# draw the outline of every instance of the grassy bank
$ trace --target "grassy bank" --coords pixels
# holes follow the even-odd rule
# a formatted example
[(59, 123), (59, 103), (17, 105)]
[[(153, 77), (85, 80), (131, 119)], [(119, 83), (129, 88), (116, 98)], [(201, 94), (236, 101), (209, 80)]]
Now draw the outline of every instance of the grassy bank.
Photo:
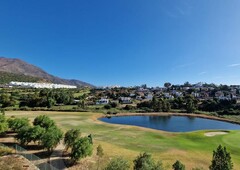
[(190, 169), (196, 167), (201, 167), (206, 170), (210, 164), (212, 156), (212, 151), (220, 144), (224, 145), (231, 153), (234, 164), (234, 169), (240, 169), (240, 147), (239, 143), (240, 139), (240, 131), (230, 131), (229, 134), (210, 137), (203, 136), (206, 131), (200, 131), (185, 133), (172, 133), (132, 126), (107, 124), (97, 120), (97, 118), (103, 114), (87, 112), (65, 112), (21, 111), (12, 111), (6, 112), (6, 116), (27, 117), (31, 120), (40, 114), (46, 114), (56, 121), (59, 126), (64, 130), (67, 130), (71, 128), (80, 128), (83, 133), (92, 134), (94, 139), (94, 146), (101, 144), (104, 150), (105, 154), (109, 157), (120, 155), (132, 161), (139, 153), (145, 151), (151, 153), (155, 159), (159, 159), (163, 161), (163, 163), (167, 169), (171, 169), (171, 165), (178, 159), (185, 164), (187, 169)]

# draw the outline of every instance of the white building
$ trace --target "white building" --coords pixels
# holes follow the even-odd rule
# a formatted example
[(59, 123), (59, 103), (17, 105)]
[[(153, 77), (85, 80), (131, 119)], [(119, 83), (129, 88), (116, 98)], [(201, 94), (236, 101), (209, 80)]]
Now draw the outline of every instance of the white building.
[(109, 103), (109, 99), (103, 98), (102, 98), (96, 102), (97, 105), (104, 104), (108, 104)]
[(132, 102), (131, 98), (129, 97), (120, 97), (119, 102), (123, 104), (131, 104)]
[(25, 82), (15, 82), (13, 81), (8, 84), (11, 86), (17, 86), (31, 88), (47, 88), (51, 89), (62, 88), (73, 89), (78, 87), (76, 86), (67, 85), (59, 84), (43, 83), (39, 83)]

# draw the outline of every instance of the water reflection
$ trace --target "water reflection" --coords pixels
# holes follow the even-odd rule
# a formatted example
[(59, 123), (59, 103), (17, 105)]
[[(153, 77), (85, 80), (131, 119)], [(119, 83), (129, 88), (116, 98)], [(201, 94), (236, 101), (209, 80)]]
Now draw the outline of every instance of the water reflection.
[(122, 124), (139, 126), (144, 127), (161, 130), (173, 132), (183, 132), (199, 130), (210, 129), (232, 130), (238, 130), (240, 129), (240, 125), (235, 124), (216, 120), (212, 120), (208, 119), (194, 117), (188, 116), (124, 116), (122, 117), (111, 117), (111, 119), (107, 118), (101, 118), (102, 121), (115, 124)]

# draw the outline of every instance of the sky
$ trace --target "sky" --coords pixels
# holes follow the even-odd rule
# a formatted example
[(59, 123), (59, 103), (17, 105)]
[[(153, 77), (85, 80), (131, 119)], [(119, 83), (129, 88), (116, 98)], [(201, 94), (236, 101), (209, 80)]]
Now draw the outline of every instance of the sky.
[(126, 86), (131, 86), (145, 84), (149, 86), (163, 86), (164, 82), (170, 82), (174, 84), (182, 84), (187, 81), (191, 83), (203, 82), (221, 84), (240, 84), (240, 0), (115, 0), (0, 0), (0, 56), (11, 58), (18, 58), (37, 66), (54, 75), (64, 78), (78, 79), (99, 86), (117, 85)]

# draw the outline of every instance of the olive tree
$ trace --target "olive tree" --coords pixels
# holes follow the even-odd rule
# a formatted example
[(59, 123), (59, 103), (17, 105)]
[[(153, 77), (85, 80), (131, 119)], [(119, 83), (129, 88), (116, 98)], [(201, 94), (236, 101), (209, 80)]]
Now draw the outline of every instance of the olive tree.
[(4, 115), (0, 115), (0, 134), (5, 133), (8, 129), (8, 123)]
[(81, 138), (80, 138), (76, 141), (75, 142), (73, 145), (70, 155), (71, 161), (72, 159), (73, 163), (75, 163), (82, 158), (84, 158), (88, 156), (91, 156), (92, 155), (93, 147), (89, 138), (90, 137), (83, 137)]
[(40, 115), (36, 117), (33, 122), (33, 125), (36, 125), (34, 126), (39, 125), (41, 127), (46, 128), (44, 129), (52, 128), (50, 127), (55, 126), (55, 122), (48, 117), (49, 116), (44, 115)]
[(30, 126), (28, 118), (11, 118), (9, 119), (8, 120), (9, 128), (15, 132), (17, 132), (21, 130), (21, 128), (25, 127), (26, 126)]
[(22, 145), (26, 145), (31, 142), (32, 138), (31, 137), (31, 127), (29, 126), (25, 126), (20, 129), (15, 137), (20, 143)]
[(63, 136), (63, 132), (55, 126), (53, 126), (46, 130), (46, 131), (41, 137), (41, 143), (44, 148), (49, 152), (53, 151), (53, 150), (58, 144), (62, 138)]
[(69, 130), (65, 133), (64, 138), (64, 143), (66, 146), (66, 150), (68, 150), (68, 149), (73, 147), (73, 145), (78, 138), (80, 137), (81, 133), (79, 129), (72, 129), (70, 130)]

